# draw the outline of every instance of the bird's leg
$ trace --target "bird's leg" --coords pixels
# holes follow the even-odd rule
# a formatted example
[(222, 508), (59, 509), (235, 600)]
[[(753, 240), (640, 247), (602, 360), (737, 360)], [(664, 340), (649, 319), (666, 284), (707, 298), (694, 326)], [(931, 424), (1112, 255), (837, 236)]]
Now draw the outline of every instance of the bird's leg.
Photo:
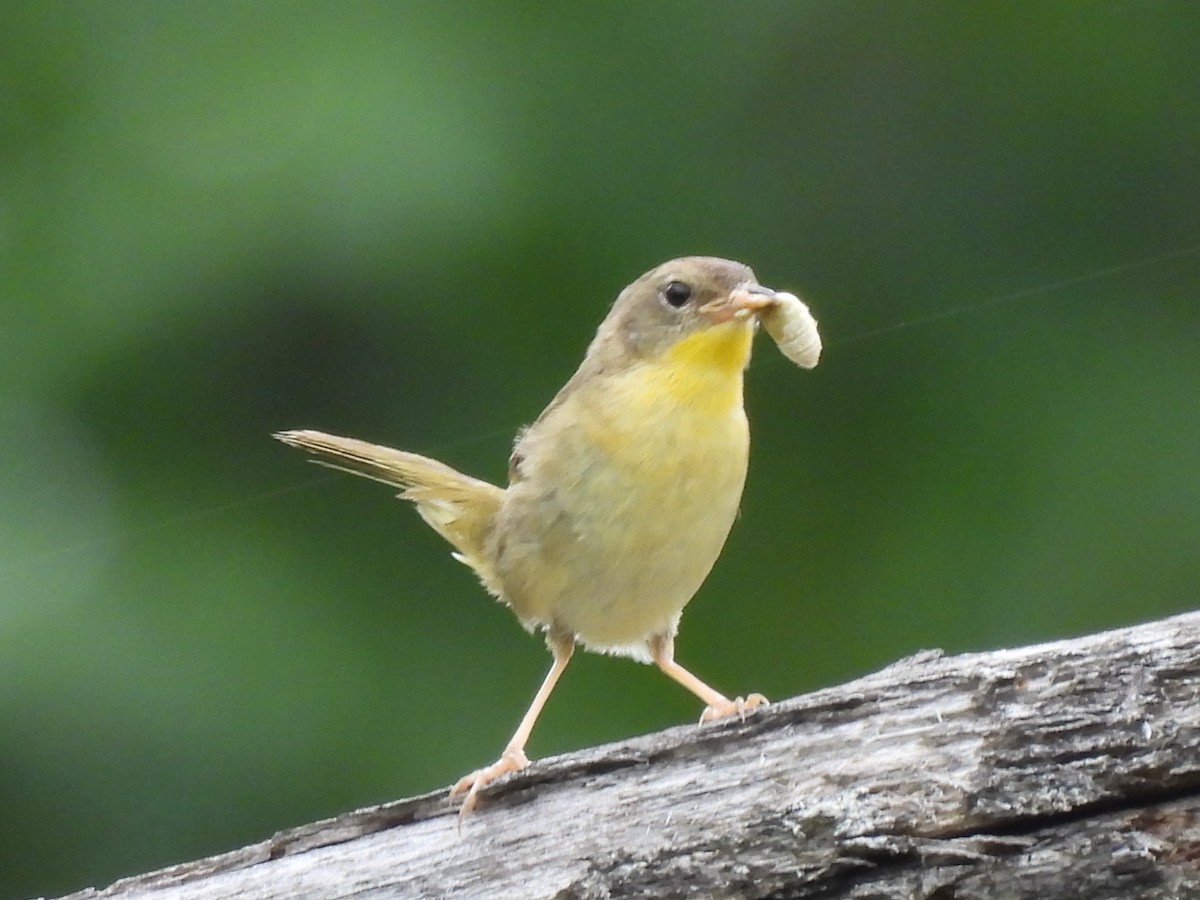
[(477, 796), (480, 789), (506, 773), (519, 771), (530, 765), (524, 749), (539, 715), (571, 657), (574, 649), (574, 636), (551, 633), (546, 640), (554, 658), (552, 666), (509, 742), (496, 762), (464, 776), (451, 789), (450, 796), (454, 797), (465, 792), (466, 796), (459, 813), (460, 819), (472, 811), (477, 803)]
[(743, 718), (748, 711), (768, 703), (765, 697), (757, 693), (731, 700), (709, 686), (673, 660), (673, 636), (669, 634), (659, 634), (651, 638), (648, 643), (650, 655), (656, 666), (669, 677), (694, 694), (707, 704), (700, 718), (700, 724), (735, 714)]

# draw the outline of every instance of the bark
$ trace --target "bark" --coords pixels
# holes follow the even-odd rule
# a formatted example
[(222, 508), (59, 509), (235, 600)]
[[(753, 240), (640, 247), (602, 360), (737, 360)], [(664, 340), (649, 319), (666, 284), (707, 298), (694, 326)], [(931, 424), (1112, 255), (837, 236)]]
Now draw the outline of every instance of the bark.
[(977, 898), (1200, 898), (1200, 613), (1130, 628), (1033, 647), (948, 657), (936, 651), (921, 653), (857, 681), (771, 705), (737, 721), (675, 729), (541, 761), (483, 792), (478, 810), (461, 823), (443, 792), (392, 802), (279, 833), (268, 840), (218, 856), (123, 880), (105, 890), (80, 892), (72, 898), (276, 898), (289, 897), (616, 898), (844, 898), (958, 900)]

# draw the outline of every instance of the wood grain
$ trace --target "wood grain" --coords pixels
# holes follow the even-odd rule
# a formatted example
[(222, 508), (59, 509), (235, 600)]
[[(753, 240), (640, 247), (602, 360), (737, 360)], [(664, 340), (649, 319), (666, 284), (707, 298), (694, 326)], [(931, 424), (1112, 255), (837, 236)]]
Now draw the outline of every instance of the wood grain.
[(460, 824), (442, 792), (406, 799), (282, 832), (260, 843), (70, 896), (167, 900), (318, 897), (587, 898), (954, 898), (1200, 898), (1200, 613), (1110, 632), (1026, 648), (947, 657), (935, 651), (916, 655), (859, 680), (772, 705), (738, 722), (688, 726), (541, 761), (483, 791), (478, 811)]

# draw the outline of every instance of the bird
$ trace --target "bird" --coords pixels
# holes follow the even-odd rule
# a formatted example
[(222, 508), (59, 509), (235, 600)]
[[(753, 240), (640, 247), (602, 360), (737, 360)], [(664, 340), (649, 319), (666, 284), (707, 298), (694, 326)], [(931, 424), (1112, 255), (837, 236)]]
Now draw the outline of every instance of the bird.
[(480, 790), (500, 777), (530, 765), (525, 747), (540, 713), (577, 647), (651, 663), (705, 703), (700, 723), (750, 712), (768, 701), (758, 692), (730, 699), (675, 661), (674, 645), (681, 614), (711, 570), (737, 517), (748, 465), (749, 427), (743, 404), (743, 378), (760, 318), (787, 356), (807, 369), (816, 365), (821, 348), (815, 320), (796, 296), (762, 287), (748, 265), (715, 257), (693, 256), (670, 260), (643, 274), (620, 292), (588, 347), (582, 363), (534, 422), (518, 432), (511, 452), (505, 488), (474, 478), (426, 456), (313, 430), (280, 431), (272, 437), (315, 456), (312, 461), (390, 484), (453, 549), (453, 557), (472, 569), (488, 592), (510, 607), (526, 630), (543, 630), (553, 663), (507, 745), (496, 761), (464, 776), (450, 789), (451, 798), (461, 797), (460, 818), (476, 808)]

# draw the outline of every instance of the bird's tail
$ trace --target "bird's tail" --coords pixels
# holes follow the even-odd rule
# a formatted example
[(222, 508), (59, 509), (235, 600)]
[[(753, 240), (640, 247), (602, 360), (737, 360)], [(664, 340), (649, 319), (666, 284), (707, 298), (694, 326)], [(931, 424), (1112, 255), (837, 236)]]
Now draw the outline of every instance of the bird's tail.
[(422, 518), (456, 549), (454, 556), (477, 573), (489, 591), (498, 596), (500, 592), (494, 569), (485, 551), (486, 540), (493, 527), (503, 494), (499, 487), (463, 474), (439, 462), (422, 456), (359, 440), (308, 430), (278, 432), (273, 436), (284, 443), (315, 455), (314, 461), (326, 466), (376, 480), (401, 489), (400, 498), (413, 502)]

